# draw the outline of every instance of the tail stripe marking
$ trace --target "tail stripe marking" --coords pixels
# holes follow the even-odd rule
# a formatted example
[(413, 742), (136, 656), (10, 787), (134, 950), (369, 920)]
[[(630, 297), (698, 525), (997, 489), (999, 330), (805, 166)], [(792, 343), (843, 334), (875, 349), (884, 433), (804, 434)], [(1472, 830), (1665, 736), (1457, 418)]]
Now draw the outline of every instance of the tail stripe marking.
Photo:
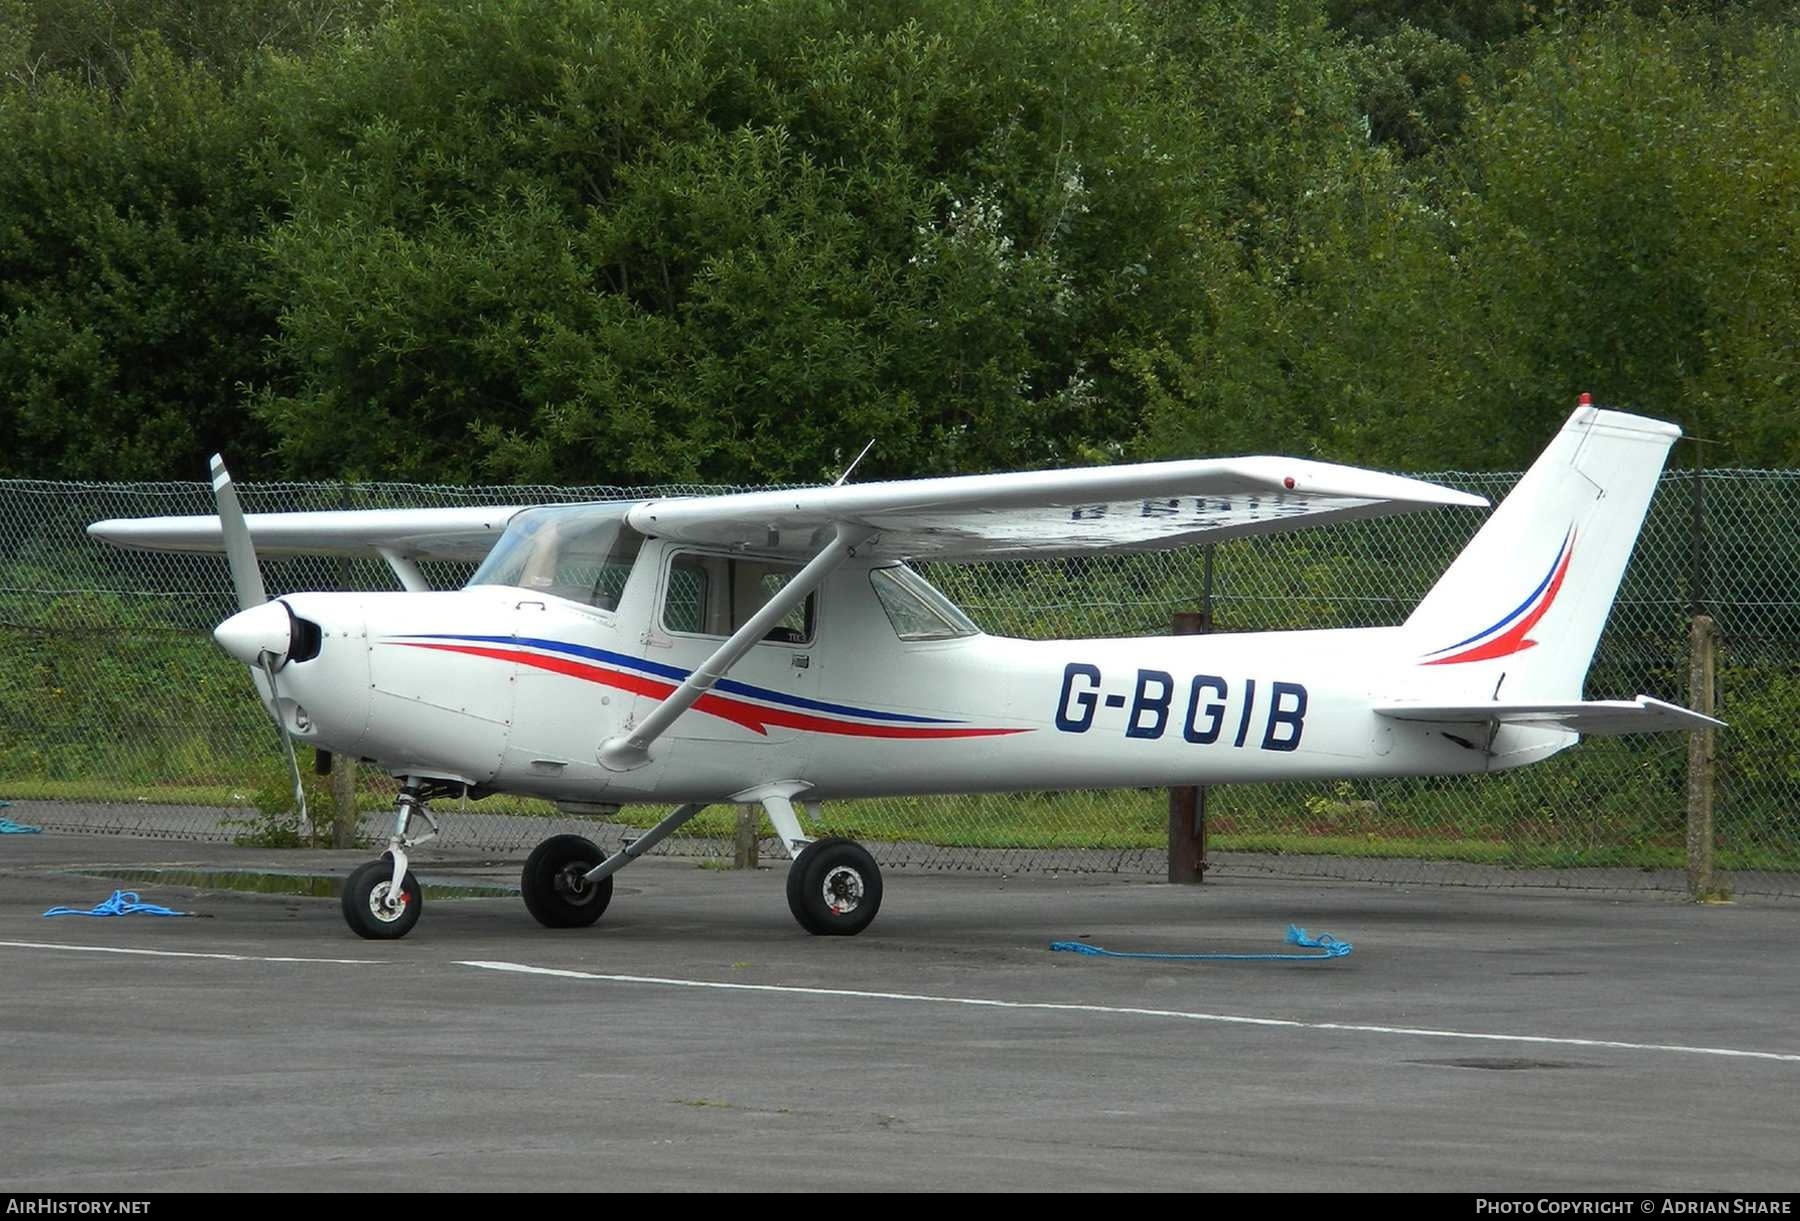
[[(1525, 637), (1554, 604), (1572, 559), (1574, 532), (1571, 526), (1555, 561), (1543, 579), (1524, 601), (1496, 623), (1466, 639), (1427, 655), (1426, 665), (1455, 664), (1487, 660), (1520, 652), (1538, 643)], [(1443, 656), (1501, 630), (1507, 629), (1471, 649), (1448, 656)]]

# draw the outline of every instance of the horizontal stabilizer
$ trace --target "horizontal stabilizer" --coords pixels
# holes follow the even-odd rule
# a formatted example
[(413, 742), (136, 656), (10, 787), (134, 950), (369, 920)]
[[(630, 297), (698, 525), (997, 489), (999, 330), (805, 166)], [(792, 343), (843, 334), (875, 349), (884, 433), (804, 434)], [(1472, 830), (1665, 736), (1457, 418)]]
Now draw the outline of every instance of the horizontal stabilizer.
[(1677, 731), (1688, 732), (1724, 727), (1724, 722), (1697, 712), (1641, 694), (1633, 700), (1554, 702), (1513, 704), (1493, 702), (1464, 705), (1432, 705), (1405, 703), (1376, 705), (1374, 711), (1381, 716), (1404, 721), (1446, 724), (1507, 724), (1562, 729), (1590, 736), (1613, 736), (1631, 733)]

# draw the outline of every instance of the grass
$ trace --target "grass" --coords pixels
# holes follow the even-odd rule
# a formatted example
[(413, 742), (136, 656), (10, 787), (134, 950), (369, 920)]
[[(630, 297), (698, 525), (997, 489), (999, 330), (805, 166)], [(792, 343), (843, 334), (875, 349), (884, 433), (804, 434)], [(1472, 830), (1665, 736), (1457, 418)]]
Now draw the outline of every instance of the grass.
[[(1588, 804), (1579, 792), (1554, 796), (1484, 780), (1488, 787), (1413, 785), (1381, 790), (1381, 800), (1348, 796), (1341, 786), (1324, 796), (1317, 785), (1236, 786), (1215, 791), (1208, 839), (1213, 851), (1308, 856), (1456, 861), (1513, 868), (1682, 868), (1685, 860), (1679, 809), (1648, 813), (1655, 795), (1626, 788), (1603, 804)], [(1115, 790), (832, 802), (825, 806), (819, 832), (874, 842), (915, 842), (951, 849), (1155, 851), (1166, 843), (1166, 800), (1161, 790)], [(184, 805), (248, 810), (269, 785), (170, 785), (111, 780), (0, 779), (0, 799)], [(1716, 856), (1720, 867), (1732, 870), (1800, 871), (1800, 844), (1748, 841), (1726, 827)], [(545, 818), (559, 813), (549, 802), (498, 794), (468, 807), (474, 812)], [(701, 814), (683, 830), (689, 836), (729, 840), (736, 834), (738, 809), (720, 805)], [(664, 816), (660, 806), (625, 807), (609, 821), (641, 830)], [(366, 784), (358, 793), (360, 810), (379, 814), (390, 809), (392, 788)], [(759, 813), (758, 834), (770, 838), (774, 831)], [(314, 792), (314, 802), (327, 809), (330, 800)], [(456, 810), (454, 798), (439, 808)]]
[[(110, 779), (79, 779), (57, 780), (0, 778), (0, 800), (37, 801), (62, 801), (119, 804), (185, 805), (235, 809), (252, 809), (265, 786), (261, 781), (237, 785), (140, 783)], [(552, 803), (521, 797), (499, 795), (472, 807), (482, 812), (550, 817), (558, 814)], [(356, 807), (367, 812), (389, 812), (393, 807), (392, 788), (359, 788)], [(309, 804), (322, 799), (309, 774)], [(284, 774), (277, 782), (283, 794), (291, 791), (291, 782)]]
[(250, 804), (251, 792), (215, 785), (172, 785), (99, 780), (46, 780), (34, 779), (14, 780), (0, 779), (0, 799), (36, 801), (74, 801), (100, 803), (137, 803), (226, 807), (245, 807)]

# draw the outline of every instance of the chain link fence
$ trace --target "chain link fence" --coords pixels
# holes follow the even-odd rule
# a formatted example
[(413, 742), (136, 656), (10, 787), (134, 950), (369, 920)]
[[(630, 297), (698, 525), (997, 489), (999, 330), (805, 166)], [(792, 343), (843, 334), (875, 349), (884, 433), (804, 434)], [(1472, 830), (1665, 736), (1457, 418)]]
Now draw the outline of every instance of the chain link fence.
[[(275, 734), (241, 669), (210, 642), (209, 630), (235, 608), (222, 558), (122, 552), (87, 540), (84, 526), (100, 518), (213, 512), (209, 485), (0, 482), (0, 794), (13, 818), (49, 828), (215, 840), (279, 838), (289, 787)], [(1209, 790), (1207, 821), (1213, 871), (1349, 879), (1682, 890), (1685, 885), (1687, 742), (1679, 735), (1592, 739), (1537, 766), (1490, 777), (1222, 786)], [(1665, 474), (1587, 684), (1595, 698), (1647, 694), (1687, 704), (1689, 627), (1695, 606), (1714, 615), (1722, 638), (1716, 692), (1728, 730), (1718, 736), (1715, 852), (1736, 894), (1800, 894), (1800, 472), (1733, 470)], [(1168, 794), (1149, 789), (839, 802), (825, 808), (825, 831), (864, 838), (886, 865), (997, 871), (1092, 870), (1163, 872)], [(1444, 510), (1216, 545), (1210, 594), (1217, 631), (1366, 626), (1401, 622), (1482, 521), (1480, 511)], [(1173, 613), (1199, 609), (1208, 592), (1204, 549), (1159, 554), (927, 567), (923, 570), (989, 632), (1036, 638), (1167, 633)], [(446, 487), (388, 484), (268, 484), (239, 488), (248, 512), (600, 500), (741, 490), (716, 487)], [(563, 818), (547, 805), (497, 796), (477, 804), (437, 803), (449, 846), (510, 854), (557, 830), (580, 829), (610, 846), (662, 813), (633, 807), (607, 822)], [(270, 591), (395, 587), (383, 563), (304, 557), (264, 561)], [(730, 857), (742, 835), (737, 810), (706, 813), (663, 850)], [(364, 836), (384, 836), (394, 783), (364, 767), (356, 785)], [(1518, 476), (1453, 472), (1425, 477), (1500, 500)], [(455, 587), (468, 573), (458, 565), (425, 565), (434, 587)], [(330, 808), (323, 780), (314, 804)]]

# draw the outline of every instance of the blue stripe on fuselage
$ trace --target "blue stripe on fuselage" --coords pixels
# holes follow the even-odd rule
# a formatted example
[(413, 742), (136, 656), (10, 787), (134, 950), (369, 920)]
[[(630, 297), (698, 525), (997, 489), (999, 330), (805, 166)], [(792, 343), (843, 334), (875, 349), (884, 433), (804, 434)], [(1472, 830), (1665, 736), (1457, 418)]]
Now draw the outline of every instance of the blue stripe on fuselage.
[[(640, 671), (680, 683), (692, 672), (676, 666), (632, 657), (604, 649), (539, 638), (493, 635), (421, 634), (411, 638), (528, 646)], [(960, 721), (859, 708), (780, 692), (722, 677), (712, 690), (809, 710), (883, 721), (925, 724), (960, 724)]]

